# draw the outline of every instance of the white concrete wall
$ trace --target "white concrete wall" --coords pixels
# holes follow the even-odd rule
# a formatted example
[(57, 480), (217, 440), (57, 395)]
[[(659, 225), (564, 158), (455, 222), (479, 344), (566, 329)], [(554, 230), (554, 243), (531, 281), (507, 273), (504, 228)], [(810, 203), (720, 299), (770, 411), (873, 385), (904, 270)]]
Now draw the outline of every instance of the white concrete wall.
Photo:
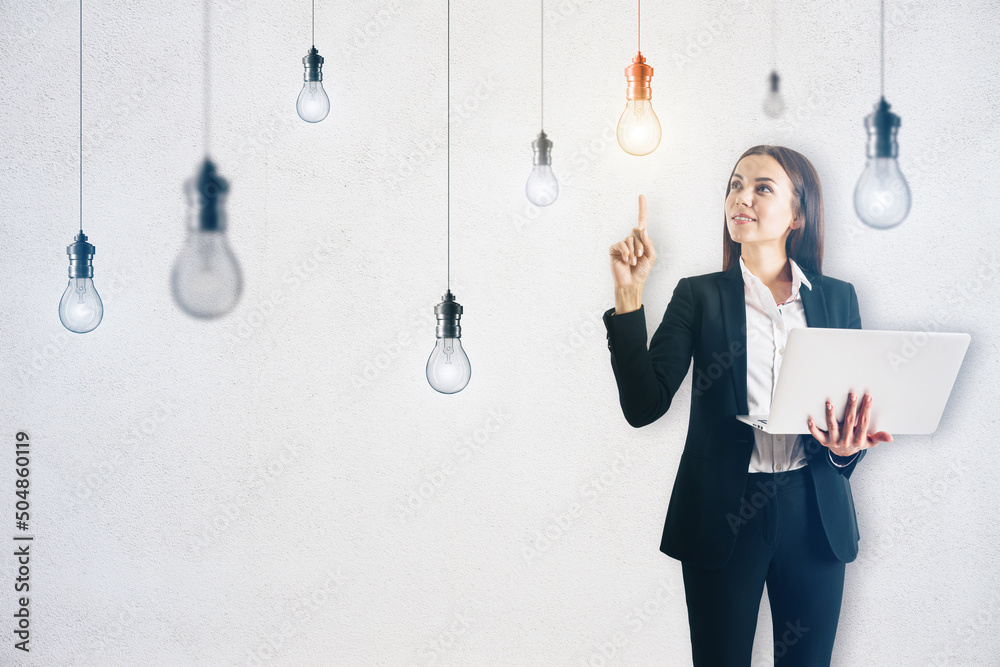
[[(78, 213), (78, 14), (75, 2), (0, 2), (0, 160), (2, 430), (0, 540), (13, 537), (13, 434), (26, 430), (32, 441), (32, 650), (28, 656), (12, 649), (14, 556), (0, 559), (0, 663), (18, 665), (684, 665), (691, 659), (679, 563), (658, 552), (664, 514), (687, 426), (690, 378), (671, 411), (654, 425), (634, 431), (621, 415), (599, 314), (614, 303), (606, 248), (634, 225), (636, 194), (647, 193), (659, 261), (644, 293), (652, 333), (679, 278), (721, 269), (721, 210), (726, 178), (740, 152), (757, 143), (787, 144), (811, 158), (823, 179), (827, 220), (825, 274), (855, 283), (865, 328), (951, 330), (971, 333), (972, 344), (938, 431), (930, 437), (901, 436), (870, 454), (852, 477), (862, 537), (860, 558), (849, 566), (835, 665), (996, 665), (1000, 644), (996, 461), (999, 309), (996, 301), (1000, 50), (996, 1), (888, 0), (885, 95), (902, 118), (900, 163), (915, 196), (906, 222), (883, 233), (863, 228), (852, 210), (853, 186), (864, 165), (864, 118), (878, 98), (878, 2), (781, 2), (778, 59), (789, 112), (782, 122), (761, 113), (770, 56), (769, 5), (743, 2), (665, 3), (643, 7), (643, 51), (654, 68), (654, 102), (666, 134), (654, 155), (633, 159), (617, 147), (612, 134), (625, 97), (624, 68), (636, 51), (632, 2), (548, 1), (546, 123), (563, 192), (555, 206), (534, 211), (523, 195), (538, 123), (538, 4), (529, 1), (452, 3), (452, 288), (464, 308), (463, 339), (474, 369), (469, 388), (451, 397), (430, 390), (423, 369), (435, 341), (430, 311), (445, 290), (445, 4), (402, 0), (317, 3), (316, 38), (334, 108), (323, 124), (307, 126), (293, 111), (309, 39), (309, 2), (215, 1), (213, 156), (230, 184), (230, 237), (246, 276), (246, 292), (234, 313), (211, 323), (187, 319), (171, 301), (168, 275), (183, 240), (183, 185), (202, 156), (201, 3), (87, 2), (85, 31), (85, 228), (96, 248), (95, 280), (106, 307), (104, 322), (89, 336), (66, 333), (56, 315)], [(763, 600), (754, 664), (770, 664), (770, 618)]]

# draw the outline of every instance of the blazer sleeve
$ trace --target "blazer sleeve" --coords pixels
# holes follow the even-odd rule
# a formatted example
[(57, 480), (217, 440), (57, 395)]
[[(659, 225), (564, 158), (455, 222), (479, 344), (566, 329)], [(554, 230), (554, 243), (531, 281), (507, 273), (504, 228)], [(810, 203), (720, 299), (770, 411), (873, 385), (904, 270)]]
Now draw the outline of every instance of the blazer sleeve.
[[(828, 456), (823, 458), (830, 467), (849, 478), (857, 464), (867, 453), (868, 449), (863, 449), (858, 453), (851, 457), (843, 457), (835, 455), (830, 452)], [(857, 297), (855, 289), (853, 285), (848, 283), (850, 292), (849, 297), (849, 309), (848, 324), (847, 328), (856, 329), (862, 329), (860, 311)], [(837, 466), (830, 462), (831, 457), (838, 463), (844, 467)]]
[(678, 283), (661, 322), (653, 336), (647, 349), (647, 335), (644, 306), (635, 311), (616, 315), (613, 308), (605, 312), (603, 319), (606, 327), (612, 367), (616, 378), (623, 415), (629, 424), (637, 428), (653, 423), (667, 411), (690, 366), (695, 340), (695, 306), (689, 278), (682, 278)]

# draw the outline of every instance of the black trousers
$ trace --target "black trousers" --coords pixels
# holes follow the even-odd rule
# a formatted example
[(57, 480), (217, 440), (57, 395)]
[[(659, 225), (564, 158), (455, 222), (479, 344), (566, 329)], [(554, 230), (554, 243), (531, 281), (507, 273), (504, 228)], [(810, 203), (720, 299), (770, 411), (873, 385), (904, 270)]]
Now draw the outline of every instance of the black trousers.
[(733, 553), (722, 569), (706, 569), (682, 562), (694, 667), (749, 667), (761, 598), (766, 583), (772, 617), (775, 667), (829, 667), (842, 601), (845, 564), (835, 557), (823, 532), (810, 470), (806, 467), (791, 471), (772, 473), (749, 473), (740, 516), (729, 518), (738, 535)]

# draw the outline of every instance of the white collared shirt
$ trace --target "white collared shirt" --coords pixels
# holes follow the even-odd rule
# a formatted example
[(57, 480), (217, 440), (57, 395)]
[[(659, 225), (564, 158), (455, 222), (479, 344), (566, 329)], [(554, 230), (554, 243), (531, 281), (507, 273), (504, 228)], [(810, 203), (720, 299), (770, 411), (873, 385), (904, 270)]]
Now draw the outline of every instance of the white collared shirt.
[[(739, 260), (744, 283), (747, 331), (747, 399), (749, 415), (765, 415), (769, 413), (789, 330), (807, 326), (804, 308), (799, 290), (802, 285), (811, 290), (812, 286), (796, 262), (790, 258), (792, 277), (792, 293), (790, 299), (777, 305), (771, 292), (763, 282), (749, 271), (741, 256)], [(804, 434), (770, 434), (754, 428), (755, 444), (749, 466), (749, 472), (783, 472), (805, 467)]]

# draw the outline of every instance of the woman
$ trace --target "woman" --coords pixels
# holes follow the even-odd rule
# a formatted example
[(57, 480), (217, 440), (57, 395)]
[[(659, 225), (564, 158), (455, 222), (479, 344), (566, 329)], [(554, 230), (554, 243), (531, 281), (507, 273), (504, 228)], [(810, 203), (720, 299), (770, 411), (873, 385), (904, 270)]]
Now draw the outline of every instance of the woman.
[(774, 652), (781, 665), (829, 665), (840, 611), (846, 563), (857, 558), (859, 537), (849, 479), (867, 449), (893, 437), (884, 431), (868, 433), (872, 396), (849, 396), (842, 421), (837, 421), (828, 400), (824, 430), (809, 417), (809, 435), (768, 434), (737, 420), (736, 415), (767, 414), (789, 329), (800, 326), (862, 328), (854, 286), (821, 274), (824, 229), (821, 185), (813, 165), (801, 154), (783, 147), (762, 145), (746, 150), (735, 166), (726, 189), (722, 271), (681, 279), (648, 348), (641, 290), (657, 256), (647, 229), (646, 198), (639, 196), (639, 223), (628, 237), (610, 247), (616, 306), (603, 315), (624, 418), (635, 428), (650, 424), (666, 412), (695, 358), (689, 427), (666, 517), (660, 551), (681, 561), (695, 666), (749, 666), (761, 595), (766, 582), (773, 621)]

